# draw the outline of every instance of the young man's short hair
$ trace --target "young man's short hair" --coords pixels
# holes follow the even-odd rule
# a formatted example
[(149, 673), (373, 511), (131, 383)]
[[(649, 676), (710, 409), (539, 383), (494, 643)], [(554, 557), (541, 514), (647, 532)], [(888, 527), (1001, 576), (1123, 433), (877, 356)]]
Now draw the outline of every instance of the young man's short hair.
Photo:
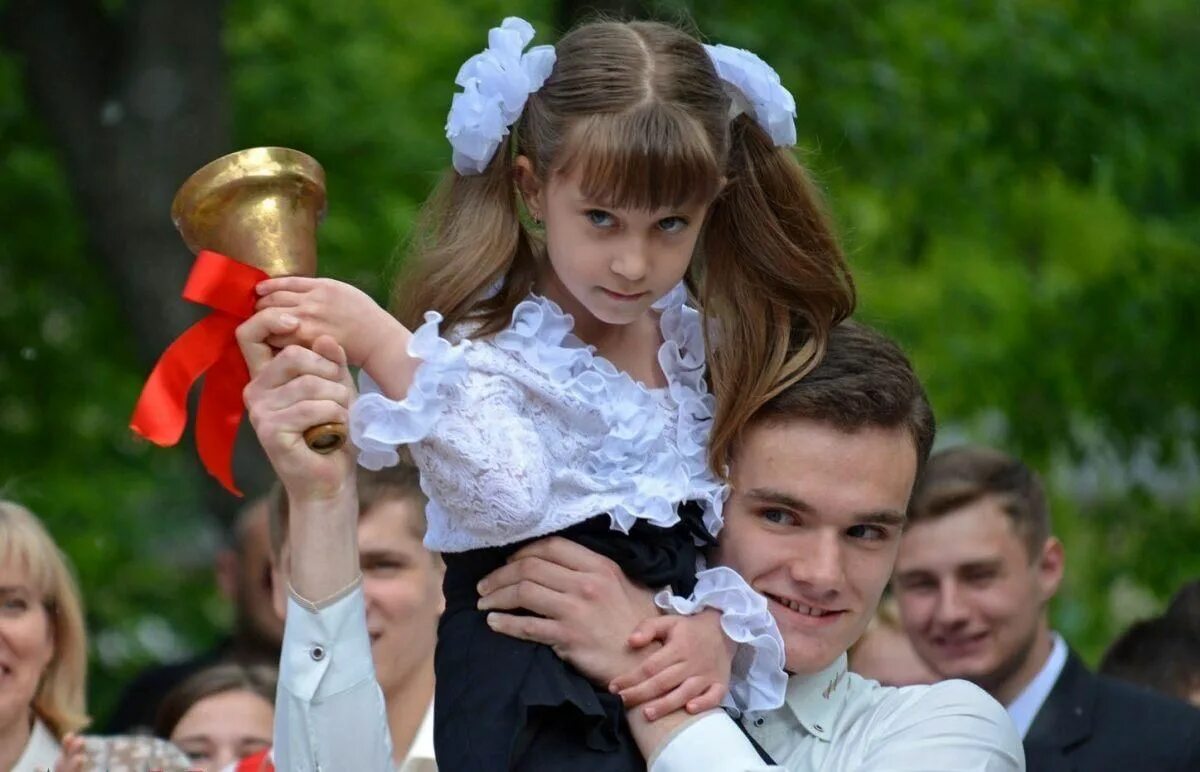
[[(423, 539), (426, 528), (424, 509), (427, 499), (420, 487), (419, 471), (411, 462), (402, 459), (398, 464), (375, 472), (357, 467), (356, 478), (360, 517), (382, 501), (413, 500), (421, 504), (414, 509), (411, 525), (416, 536)], [(276, 483), (270, 492), (269, 523), (270, 548), (273, 560), (278, 561), (288, 534), (289, 506), (286, 492), (280, 484)]]
[(979, 446), (962, 446), (933, 454), (916, 486), (909, 506), (908, 519), (910, 525), (937, 519), (988, 497), (997, 501), (1025, 543), (1031, 560), (1039, 555), (1051, 531), (1047, 501), (1042, 484), (1037, 474), (1019, 460), (995, 449)]
[(852, 321), (845, 321), (831, 331), (825, 353), (821, 361), (811, 372), (770, 400), (754, 414), (751, 424), (809, 420), (826, 423), (848, 433), (868, 428), (896, 429), (903, 428), (911, 435), (917, 452), (918, 470), (923, 466), (930, 453), (936, 429), (934, 416), (925, 391), (910, 362), (898, 345), (871, 327)]

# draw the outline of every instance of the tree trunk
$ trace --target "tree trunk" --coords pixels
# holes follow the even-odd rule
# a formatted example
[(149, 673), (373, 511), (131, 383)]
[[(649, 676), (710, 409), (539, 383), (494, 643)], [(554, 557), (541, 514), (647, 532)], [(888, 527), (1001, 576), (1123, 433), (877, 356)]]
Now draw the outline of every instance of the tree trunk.
[[(192, 258), (171, 223), (169, 209), (175, 190), (194, 170), (230, 150), (230, 125), (221, 40), (223, 3), (218, 0), (128, 0), (119, 11), (105, 11), (98, 0), (10, 0), (0, 20), (6, 42), (23, 61), (26, 91), (58, 148), (85, 224), (89, 248), (106, 269), (131, 328), (137, 353), (147, 368), (201, 312), (180, 298)], [(266, 466), (253, 438), (244, 431), (239, 442), (236, 473), (245, 490), (255, 490), (266, 477)], [(210, 481), (205, 488), (209, 510), (228, 523), (239, 503)]]

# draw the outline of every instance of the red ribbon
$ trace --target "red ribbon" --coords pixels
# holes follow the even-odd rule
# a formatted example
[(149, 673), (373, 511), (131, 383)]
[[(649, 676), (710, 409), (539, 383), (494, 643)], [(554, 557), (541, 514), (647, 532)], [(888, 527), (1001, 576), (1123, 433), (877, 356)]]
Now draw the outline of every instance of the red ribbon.
[(249, 381), (249, 374), (234, 335), (237, 326), (253, 314), (257, 296), (254, 289), (257, 283), (270, 277), (263, 271), (206, 249), (198, 254), (182, 294), (184, 299), (212, 308), (213, 312), (184, 332), (165, 351), (150, 374), (138, 400), (130, 425), (137, 434), (161, 446), (172, 446), (178, 443), (187, 422), (187, 393), (200, 375), (206, 374), (198, 406), (195, 429), (197, 449), (205, 469), (235, 495), (242, 495), (233, 483), (232, 466), (233, 446), (244, 409), (242, 391)]
[(270, 747), (240, 760), (235, 768), (234, 772), (274, 772), (275, 768), (270, 757)]

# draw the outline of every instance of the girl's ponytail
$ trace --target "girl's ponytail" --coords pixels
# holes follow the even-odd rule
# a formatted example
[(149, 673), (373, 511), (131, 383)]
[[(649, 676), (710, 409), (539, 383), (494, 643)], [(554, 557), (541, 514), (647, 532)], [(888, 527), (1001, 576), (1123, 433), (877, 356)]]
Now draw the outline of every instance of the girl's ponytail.
[(855, 291), (852, 277), (832, 229), (821, 196), (790, 151), (776, 147), (769, 136), (750, 116), (743, 114), (732, 120), (726, 188), (710, 212), (703, 243), (705, 258), (698, 284), (705, 315), (716, 322), (710, 328), (709, 357), (717, 409), (710, 438), (709, 463), (718, 474), (724, 472), (737, 435), (764, 403), (808, 373), (821, 359), (830, 330), (854, 311)]
[[(514, 189), (511, 135), (505, 137), (483, 173), (465, 176), (450, 170), (422, 211), (416, 230), (415, 248), (393, 294), (393, 310), (398, 319), (412, 330), (421, 324), (424, 312), (434, 309), (443, 315), (446, 328), (471, 319), (481, 325), (472, 335), (485, 335), (503, 328), (517, 303), (530, 292), (536, 277), (535, 244), (522, 223)], [(499, 290), (484, 298), (487, 288), (499, 285)]]

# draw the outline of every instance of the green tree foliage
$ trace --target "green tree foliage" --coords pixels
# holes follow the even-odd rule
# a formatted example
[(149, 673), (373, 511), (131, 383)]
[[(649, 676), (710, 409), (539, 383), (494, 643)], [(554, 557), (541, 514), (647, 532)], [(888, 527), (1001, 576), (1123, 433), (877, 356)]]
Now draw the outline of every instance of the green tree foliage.
[[(1009, 448), (1045, 472), (1054, 494), (1056, 528), (1067, 543), (1069, 580), (1056, 610), (1058, 626), (1091, 658), (1133, 617), (1152, 612), (1181, 580), (1200, 575), (1200, 466), (1196, 438), (1200, 355), (1193, 341), (1200, 288), (1200, 74), (1200, 7), (1186, 0), (1001, 1), (961, 4), (901, 0), (655, 4), (666, 18), (690, 17), (710, 39), (752, 49), (777, 67), (796, 97), (803, 158), (827, 189), (861, 287), (861, 316), (898, 336), (912, 354), (932, 394), (947, 442), (976, 439)], [(212, 640), (226, 613), (208, 585), (205, 544), (214, 540), (181, 457), (190, 446), (162, 452), (131, 440), (124, 425), (143, 376), (105, 279), (88, 259), (85, 235), (47, 135), (22, 97), (20, 61), (0, 58), (0, 339), (0, 485), (44, 516), (79, 568), (96, 642), (96, 708), (104, 709), (116, 681), (144, 661)], [(546, 42), (560, 9), (550, 2), (383, 3), (372, 0), (230, 3), (225, 42), (238, 145), (283, 144), (306, 150), (323, 162), (328, 174), (330, 212), (320, 232), (321, 272), (357, 283), (382, 300), (421, 201), (449, 161), (442, 131), (456, 69), (504, 14), (532, 19)]]

